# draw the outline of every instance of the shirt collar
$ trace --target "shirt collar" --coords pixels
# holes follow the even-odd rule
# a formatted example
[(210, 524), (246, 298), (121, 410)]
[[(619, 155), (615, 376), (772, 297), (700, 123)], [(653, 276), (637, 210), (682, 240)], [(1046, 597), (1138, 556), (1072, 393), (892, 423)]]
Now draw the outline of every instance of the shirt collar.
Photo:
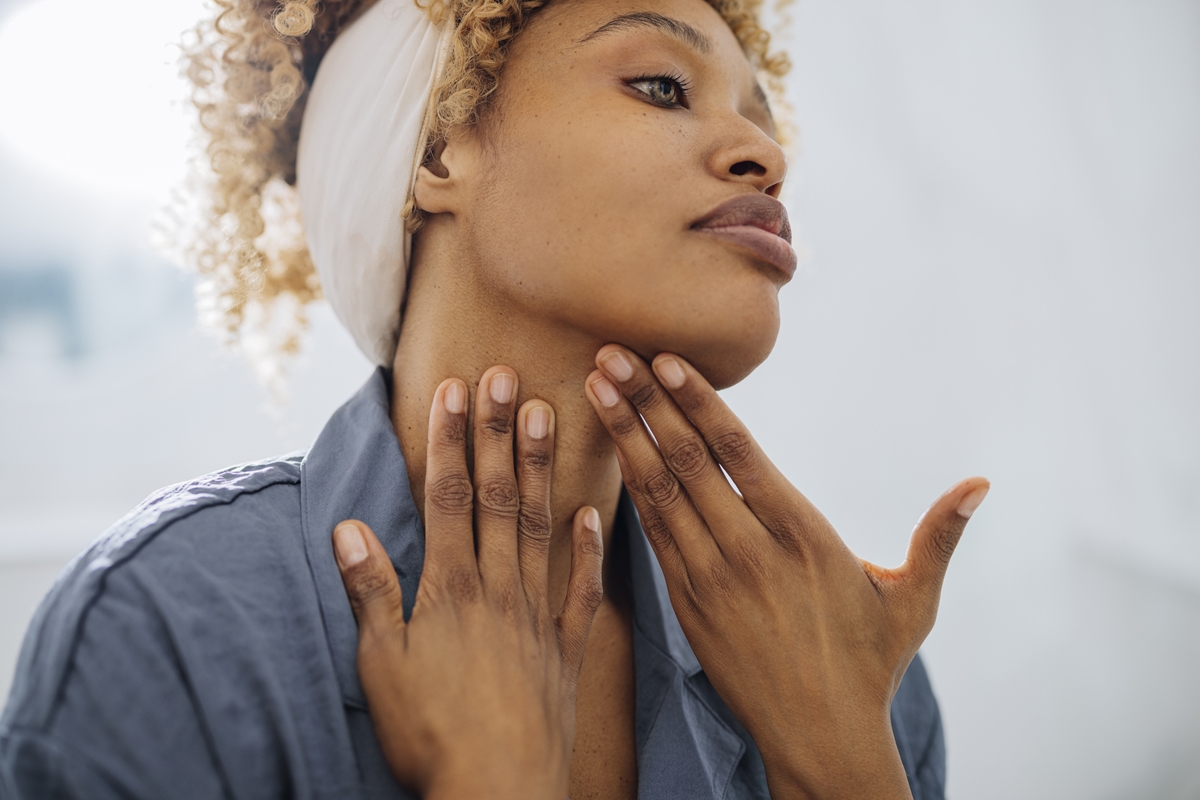
[(702, 669), (681, 627), (670, 601), (664, 575), (644, 533), (635, 506), (627, 492), (622, 490), (618, 511), (618, 531), (627, 534), (630, 551), (630, 574), (634, 604), (634, 623), (647, 640), (669, 658), (690, 678)]
[(301, 464), (301, 498), (305, 548), (315, 584), (333, 662), (345, 703), (365, 710), (365, 698), (356, 671), (357, 627), (332, 550), (332, 530), (344, 519), (358, 519), (370, 526), (387, 552), (401, 582), (405, 618), (411, 614), (424, 557), (424, 532), (410, 488), (406, 468), (389, 414), (389, 374), (381, 368), (376, 370), (366, 384), (330, 418)]
[[(357, 628), (332, 551), (332, 529), (344, 519), (358, 519), (369, 525), (383, 544), (401, 581), (405, 618), (411, 613), (424, 560), (424, 532), (409, 485), (405, 463), (389, 415), (389, 373), (380, 367), (347, 403), (334, 413), (301, 464), (302, 516), (306, 551), (315, 582), (331, 652), (345, 703), (366, 708), (356, 669)], [(671, 607), (663, 573), (645, 537), (633, 503), (623, 491), (618, 510), (618, 532), (628, 536), (635, 625), (643, 636), (689, 678), (702, 670)]]
[[(317, 592), (331, 656), (345, 705), (364, 710), (368, 709), (356, 669), (357, 628), (332, 551), (332, 529), (344, 519), (359, 519), (371, 526), (387, 552), (401, 582), (405, 618), (411, 613), (424, 560), (424, 531), (409, 486), (407, 471), (389, 415), (390, 373), (379, 368), (357, 394), (332, 416), (301, 464), (301, 498), (304, 545)], [(671, 606), (663, 573), (647, 541), (630, 498), (623, 491), (614, 536), (624, 536), (629, 546), (630, 579), (633, 597), (636, 722), (640, 797), (726, 797), (735, 769), (747, 747), (733, 719), (705, 677)]]

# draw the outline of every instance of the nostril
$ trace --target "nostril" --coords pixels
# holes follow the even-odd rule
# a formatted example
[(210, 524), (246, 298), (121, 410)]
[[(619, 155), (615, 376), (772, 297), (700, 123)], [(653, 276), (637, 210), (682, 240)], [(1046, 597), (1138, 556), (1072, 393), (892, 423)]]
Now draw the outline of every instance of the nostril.
[(742, 176), (749, 174), (759, 177), (766, 175), (766, 168), (758, 163), (751, 161), (741, 161), (730, 167), (730, 172), (735, 175)]

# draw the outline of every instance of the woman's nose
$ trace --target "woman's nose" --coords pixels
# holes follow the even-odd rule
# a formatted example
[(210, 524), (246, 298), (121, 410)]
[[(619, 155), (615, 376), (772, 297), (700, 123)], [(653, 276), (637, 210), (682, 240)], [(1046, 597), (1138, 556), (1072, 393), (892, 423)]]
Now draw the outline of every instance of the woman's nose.
[(738, 115), (737, 120), (733, 121), (729, 130), (722, 133), (722, 143), (715, 148), (710, 161), (710, 168), (715, 175), (723, 179), (750, 185), (772, 196), (778, 195), (787, 171), (787, 161), (782, 146), (751, 120)]

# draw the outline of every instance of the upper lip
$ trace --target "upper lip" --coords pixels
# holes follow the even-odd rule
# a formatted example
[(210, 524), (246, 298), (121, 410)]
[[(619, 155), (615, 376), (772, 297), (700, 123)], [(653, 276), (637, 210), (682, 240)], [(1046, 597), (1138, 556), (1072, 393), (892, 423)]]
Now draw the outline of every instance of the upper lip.
[(791, 230), (786, 209), (781, 202), (765, 194), (750, 194), (735, 197), (722, 203), (691, 225), (692, 229), (743, 226), (757, 227), (780, 237), (790, 244), (792, 240)]

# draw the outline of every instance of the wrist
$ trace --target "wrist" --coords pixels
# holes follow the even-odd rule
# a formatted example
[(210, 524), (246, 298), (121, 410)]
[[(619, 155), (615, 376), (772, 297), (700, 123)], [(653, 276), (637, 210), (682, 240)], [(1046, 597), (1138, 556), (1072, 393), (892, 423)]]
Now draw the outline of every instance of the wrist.
[(856, 726), (834, 730), (809, 729), (804, 736), (779, 737), (763, 742), (759, 748), (764, 762), (771, 797), (775, 800), (856, 800), (865, 796), (878, 800), (912, 800), (907, 776), (896, 745), (889, 721), (883, 725), (873, 725), (866, 729)]
[(566, 780), (558, 778), (554, 770), (520, 769), (509, 763), (490, 770), (484, 764), (476, 764), (460, 770), (439, 770), (422, 796), (424, 800), (539, 800), (564, 800), (567, 796)]
[(502, 786), (474, 780), (459, 782), (439, 782), (427, 790), (423, 795), (424, 800), (568, 800), (566, 790), (558, 791), (540, 790), (536, 787), (515, 782)]

